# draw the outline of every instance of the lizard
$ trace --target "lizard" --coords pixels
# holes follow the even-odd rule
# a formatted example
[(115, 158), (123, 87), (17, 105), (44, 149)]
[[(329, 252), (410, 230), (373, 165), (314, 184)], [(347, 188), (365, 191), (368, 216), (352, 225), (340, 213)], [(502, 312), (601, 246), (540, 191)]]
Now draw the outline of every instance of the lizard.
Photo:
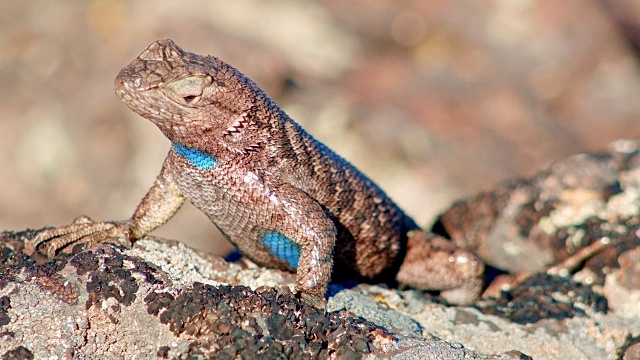
[(213, 56), (203, 56), (185, 51), (170, 40), (161, 40), (153, 43), (117, 75), (114, 84), (114, 92), (131, 110), (155, 124), (171, 143), (171, 148), (154, 183), (128, 220), (95, 222), (84, 215), (71, 224), (45, 230), (35, 237), (29, 246), (52, 258), (58, 250), (76, 243), (84, 243), (87, 247), (113, 238), (129, 245), (166, 223), (187, 200), (204, 212), (228, 240), (232, 242), (246, 258), (261, 266), (295, 272), (295, 291), (306, 302), (317, 307), (326, 306), (325, 295), (329, 281), (344, 278), (393, 282), (424, 290), (438, 290), (444, 299), (453, 304), (469, 304), (479, 297), (483, 288), (484, 263), (473, 251), (460, 248), (444, 238), (422, 229), (368, 177), (311, 135), (292, 119), (250, 79), (232, 66)]

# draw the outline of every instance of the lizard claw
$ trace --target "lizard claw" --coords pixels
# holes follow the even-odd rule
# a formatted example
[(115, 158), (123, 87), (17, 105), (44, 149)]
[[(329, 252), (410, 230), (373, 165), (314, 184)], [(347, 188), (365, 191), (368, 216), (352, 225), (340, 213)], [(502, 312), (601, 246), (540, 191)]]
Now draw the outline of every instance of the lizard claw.
[[(86, 244), (87, 248), (110, 239), (117, 239), (117, 241), (126, 245), (130, 245), (132, 238), (131, 223), (128, 221), (116, 221), (96, 222), (84, 215), (75, 219), (72, 224), (55, 228), (46, 229), (38, 233), (35, 238), (26, 244), (25, 253), (30, 256), (37, 251), (49, 258), (53, 258), (58, 250), (71, 244)], [(38, 247), (44, 247), (39, 250)]]
[(321, 310), (325, 310), (326, 308), (326, 300), (323, 296), (319, 296), (306, 293), (302, 292), (298, 292), (298, 296), (306, 303), (313, 306), (314, 307)]

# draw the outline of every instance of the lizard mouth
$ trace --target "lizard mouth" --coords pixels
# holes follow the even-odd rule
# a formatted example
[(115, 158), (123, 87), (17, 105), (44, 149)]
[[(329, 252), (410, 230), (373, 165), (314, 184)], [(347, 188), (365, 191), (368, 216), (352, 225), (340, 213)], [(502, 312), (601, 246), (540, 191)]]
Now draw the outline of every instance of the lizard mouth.
[(136, 78), (136, 79), (132, 81), (130, 77), (127, 81), (128, 75), (125, 67), (118, 75), (114, 83), (114, 91), (117, 97), (124, 101), (131, 100), (131, 93), (133, 89), (139, 87), (141, 82), (140, 78)]
[(156, 123), (160, 120), (165, 121), (157, 107), (148, 105), (155, 103), (154, 102), (153, 98), (148, 90), (158, 89), (158, 84), (154, 84), (150, 86), (141, 87), (141, 81), (139, 77), (126, 78), (128, 77), (125, 67), (117, 77), (114, 83), (114, 94), (132, 110), (138, 114)]
[(114, 91), (119, 98), (123, 99), (127, 93), (131, 93), (135, 91), (145, 91), (159, 88), (162, 83), (150, 84), (146, 87), (142, 87), (142, 80), (140, 76), (131, 76), (128, 68), (124, 68), (118, 75), (114, 83)]
[(126, 97), (130, 95), (128, 95), (129, 91), (126, 88), (123, 82), (116, 82), (114, 87), (114, 91), (117, 97), (121, 99), (122, 100), (126, 100)]

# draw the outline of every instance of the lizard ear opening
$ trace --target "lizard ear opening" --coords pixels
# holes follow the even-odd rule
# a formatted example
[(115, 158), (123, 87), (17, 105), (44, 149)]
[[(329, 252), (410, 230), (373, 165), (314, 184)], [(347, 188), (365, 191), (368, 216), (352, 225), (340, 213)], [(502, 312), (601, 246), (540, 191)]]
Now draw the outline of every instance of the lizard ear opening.
[(212, 84), (212, 78), (207, 75), (193, 75), (191, 76), (183, 77), (164, 84), (167, 94), (172, 100), (181, 105), (186, 106), (192, 106), (197, 104), (201, 98), (205, 88)]

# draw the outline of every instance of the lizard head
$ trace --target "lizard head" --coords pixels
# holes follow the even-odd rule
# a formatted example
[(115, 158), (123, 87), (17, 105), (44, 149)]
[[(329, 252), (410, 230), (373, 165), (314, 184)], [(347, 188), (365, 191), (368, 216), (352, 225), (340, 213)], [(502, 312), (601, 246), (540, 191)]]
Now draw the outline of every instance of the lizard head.
[[(171, 40), (161, 40), (153, 43), (129, 65), (121, 70), (115, 80), (114, 89), (117, 96), (133, 111), (155, 123), (170, 140), (202, 150), (213, 152), (221, 145), (234, 153), (245, 152), (260, 146), (259, 141), (262, 132), (269, 132), (269, 116), (256, 116), (257, 112), (279, 110), (256, 84), (231, 66), (212, 56), (202, 56), (184, 51)], [(247, 136), (247, 131), (253, 131), (252, 136)]]

